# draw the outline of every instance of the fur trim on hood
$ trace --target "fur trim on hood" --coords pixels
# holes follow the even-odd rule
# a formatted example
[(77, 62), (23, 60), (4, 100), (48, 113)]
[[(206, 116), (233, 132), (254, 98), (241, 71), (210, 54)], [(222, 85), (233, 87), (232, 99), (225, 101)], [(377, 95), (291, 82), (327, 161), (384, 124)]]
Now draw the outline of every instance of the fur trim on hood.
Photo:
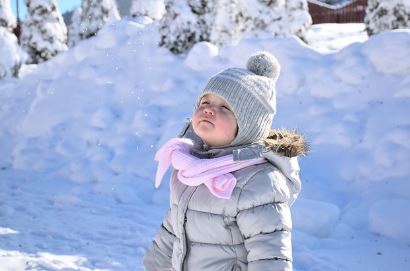
[(277, 129), (271, 129), (267, 139), (263, 140), (263, 144), (266, 149), (277, 153), (282, 156), (291, 157), (301, 156), (301, 155), (305, 156), (309, 151), (309, 145), (305, 142), (304, 137), (295, 130)]

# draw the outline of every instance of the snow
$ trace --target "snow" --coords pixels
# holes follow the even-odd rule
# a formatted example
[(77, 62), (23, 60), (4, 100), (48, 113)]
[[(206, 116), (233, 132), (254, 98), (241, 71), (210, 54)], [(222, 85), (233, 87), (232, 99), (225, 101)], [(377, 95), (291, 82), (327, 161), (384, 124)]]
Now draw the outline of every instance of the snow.
[(166, 11), (160, 22), (160, 32), (161, 36), (160, 43), (174, 52), (185, 54), (197, 43), (201, 41), (208, 41), (218, 46), (238, 43), (240, 39), (248, 37), (257, 36), (261, 37), (266, 36), (270, 37), (273, 35), (284, 37), (295, 35), (303, 37), (307, 29), (312, 23), (306, 0), (273, 1), (243, 0), (197, 1), (175, 1), (171, 0), (166, 2)]
[(155, 190), (153, 180), (156, 165), (153, 159), (156, 150), (168, 139), (177, 135), (192, 112), (196, 97), (211, 75), (227, 67), (244, 66), (249, 55), (257, 50), (267, 50), (276, 55), (282, 65), (282, 72), (277, 85), (278, 109), (273, 126), (281, 128), (295, 128), (304, 135), (311, 145), (311, 154), (300, 159), (302, 186), (302, 194), (293, 207), (292, 214), (294, 222), (293, 243), (295, 270), (410, 270), (409, 245), (410, 170), (409, 144), (410, 134), (409, 105), (410, 73), (408, 59), (410, 52), (410, 30), (390, 31), (367, 39), (362, 33), (363, 25), (345, 25), (330, 33), (332, 38), (327, 38), (328, 25), (318, 25), (310, 34), (311, 42), (308, 46), (296, 38), (251, 37), (218, 49), (207, 43), (199, 43), (185, 56), (176, 56), (158, 45), (158, 23), (147, 20), (139, 22), (124, 19), (104, 27), (96, 36), (81, 42), (45, 63), (28, 67), (20, 79), (6, 78), (0, 81), (0, 228), (0, 270), (142, 270), (141, 259), (159, 226), (168, 207), (168, 185)]
[(155, 0), (143, 1), (133, 0), (135, 1), (131, 1), (130, 14), (131, 16), (135, 17), (142, 16), (146, 16), (151, 18), (155, 20), (157, 20), (161, 19), (161, 18), (165, 12), (165, 5), (164, 0)]
[[(398, 241), (402, 241), (406, 243), (410, 242), (410, 233), (408, 230), (410, 226), (410, 219), (402, 219), (404, 214), (410, 214), (410, 200), (394, 199), (389, 199), (387, 200), (380, 200), (374, 203), (370, 210), (369, 215), (370, 228), (375, 233), (397, 239)], [(386, 223), (386, 221), (396, 222), (398, 223)]]
[(60, 52), (67, 50), (66, 40), (67, 42), (67, 29), (58, 8), (57, 1), (53, 0), (34, 0), (30, 1), (27, 1), (27, 5), (28, 11), (24, 22), (22, 25), (21, 40), (22, 48), (30, 55), (29, 62), (34, 64), (49, 60)]
[(6, 0), (0, 0), (0, 27), (9, 28), (7, 29), (11, 31), (16, 25), (16, 19), (13, 14), (12, 11), (10, 3), (10, 1)]
[(239, 9), (244, 19), (245, 32), (249, 35), (255, 35), (255, 31), (259, 35), (274, 34), (280, 36), (287, 37), (295, 34), (300, 37), (304, 37), (306, 31), (312, 23), (311, 17), (308, 11), (307, 0), (272, 1), (261, 1), (239, 0)]
[(316, 237), (323, 238), (328, 236), (332, 230), (336, 225), (339, 219), (340, 215), (340, 209), (334, 204), (326, 202), (314, 200), (306, 199), (300, 199), (295, 205), (295, 210), (292, 215), (293, 215), (293, 222), (295, 225), (299, 225), (299, 230), (309, 234)]
[(25, 60), (27, 56), (24, 51), (20, 49), (18, 45), (16, 36), (8, 31), (6, 28), (0, 27), (0, 57), (1, 55), (0, 62), (0, 80), (4, 77), (16, 76), (20, 67)]
[(119, 20), (120, 16), (117, 7), (116, 1), (110, 0), (102, 0), (98, 1), (82, 1), (80, 6), (76, 12), (76, 17), (73, 18), (73, 22), (77, 21), (77, 26), (74, 27), (72, 35), (71, 34), (72, 45), (76, 43), (78, 39), (83, 40), (88, 38), (94, 35), (106, 24)]
[[(374, 66), (379, 72), (383, 72), (391, 74), (402, 73), (407, 75), (410, 71), (410, 65), (409, 61), (402, 61), (406, 59), (410, 59), (410, 51), (406, 48), (410, 48), (410, 40), (407, 38), (408, 32), (400, 29), (393, 31), (397, 33), (392, 32), (382, 33), (369, 41), (365, 46), (364, 52)], [(391, 35), (395, 35), (397, 37), (403, 37), (389, 41), (388, 39)]]
[(185, 62), (191, 69), (199, 71), (209, 69), (209, 68), (215, 60), (215, 57), (218, 55), (219, 51), (218, 47), (214, 45), (211, 43), (203, 41), (204, 42), (199, 42), (195, 44), (189, 52), (186, 58)]
[(71, 47), (75, 46), (78, 43), (80, 39), (80, 35), (81, 19), (81, 15), (82, 11), (81, 6), (77, 6), (79, 7), (75, 8), (72, 14), (71, 21), (68, 31), (68, 46)]
[(364, 23), (366, 24), (366, 31), (371, 35), (383, 32), (384, 31), (392, 29), (401, 29), (410, 27), (410, 22), (409, 18), (410, 14), (410, 0), (392, 0), (388, 1), (374, 0), (369, 0), (367, 4), (366, 15), (364, 19)]
[(312, 25), (309, 31), (305, 34), (305, 38), (308, 44), (314, 44), (314, 49), (315, 49), (323, 53), (326, 52), (330, 53), (338, 51), (354, 42), (360, 43), (366, 41), (368, 38), (367, 34), (365, 30), (365, 25), (357, 23), (341, 24), (328, 23), (326, 24), (316, 24)]

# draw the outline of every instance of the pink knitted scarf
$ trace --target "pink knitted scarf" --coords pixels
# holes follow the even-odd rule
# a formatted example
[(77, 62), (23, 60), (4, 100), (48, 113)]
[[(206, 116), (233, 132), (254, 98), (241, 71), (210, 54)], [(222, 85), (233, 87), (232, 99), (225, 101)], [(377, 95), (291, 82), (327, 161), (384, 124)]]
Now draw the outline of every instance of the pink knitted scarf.
[(207, 159), (201, 159), (191, 155), (190, 150), (194, 143), (189, 139), (179, 138), (174, 138), (165, 143), (158, 151), (154, 157), (158, 164), (155, 181), (155, 186), (158, 188), (165, 173), (171, 164), (178, 171), (177, 176), (179, 181), (189, 186), (197, 186), (203, 184), (207, 187), (212, 194), (219, 198), (229, 199), (235, 186), (237, 181), (232, 172), (251, 165), (260, 164), (267, 161), (263, 158), (241, 161), (234, 161), (232, 154), (215, 158)]

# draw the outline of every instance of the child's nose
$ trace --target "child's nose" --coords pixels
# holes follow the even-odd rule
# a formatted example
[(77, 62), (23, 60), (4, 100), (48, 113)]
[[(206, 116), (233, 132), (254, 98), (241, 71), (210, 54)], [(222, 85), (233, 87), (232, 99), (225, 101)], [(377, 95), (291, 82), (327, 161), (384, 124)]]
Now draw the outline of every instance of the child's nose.
[(211, 107), (205, 107), (203, 112), (206, 114), (213, 115), (215, 115), (215, 112), (213, 108)]

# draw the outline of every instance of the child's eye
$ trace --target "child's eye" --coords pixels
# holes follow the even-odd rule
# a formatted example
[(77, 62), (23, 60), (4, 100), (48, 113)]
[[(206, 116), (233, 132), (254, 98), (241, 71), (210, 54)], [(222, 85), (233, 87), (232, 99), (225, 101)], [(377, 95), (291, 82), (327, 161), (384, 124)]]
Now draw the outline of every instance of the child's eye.
[(222, 108), (230, 111), (230, 108), (226, 106), (223, 105)]
[(209, 104), (209, 102), (205, 100), (206, 101), (202, 101), (201, 104), (201, 105), (204, 104)]

